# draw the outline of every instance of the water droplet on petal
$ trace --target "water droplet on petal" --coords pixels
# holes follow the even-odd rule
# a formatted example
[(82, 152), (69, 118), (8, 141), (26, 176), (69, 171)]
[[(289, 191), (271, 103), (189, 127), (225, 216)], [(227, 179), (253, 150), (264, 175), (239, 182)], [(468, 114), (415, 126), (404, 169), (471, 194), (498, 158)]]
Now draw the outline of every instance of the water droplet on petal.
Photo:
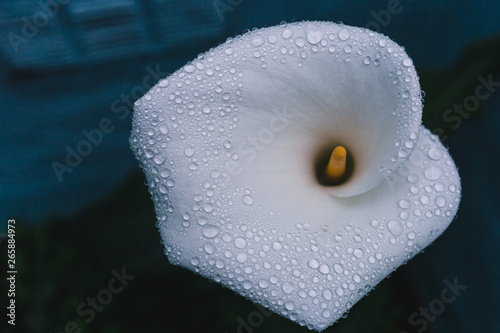
[(285, 303), (285, 308), (290, 311), (294, 310), (295, 306), (295, 303), (291, 301), (289, 301)]
[(429, 180), (436, 180), (440, 178), (442, 174), (442, 170), (439, 168), (435, 166), (431, 166), (427, 168), (426, 168), (424, 172), (424, 176)]
[(237, 248), (242, 249), (246, 247), (247, 243), (247, 241), (243, 238), (239, 237), (235, 239), (234, 243)]
[(213, 205), (211, 204), (205, 204), (203, 207), (204, 211), (208, 213), (212, 212), (214, 209)]
[(340, 40), (344, 41), (348, 39), (350, 36), (350, 31), (348, 29), (344, 28), (338, 32), (338, 36)]
[(440, 160), (442, 156), (442, 155), (441, 151), (437, 148), (435, 147), (433, 147), (429, 149), (428, 154), (429, 157), (434, 160)]
[(282, 244), (279, 242), (274, 242), (272, 246), (274, 250), (278, 251), (282, 249)]
[(409, 58), (405, 58), (403, 61), (403, 65), (407, 67), (408, 67), (412, 66), (413, 63), (411, 59)]
[(271, 35), (268, 37), (268, 41), (272, 44), (275, 44), (278, 40), (278, 39), (275, 35)]
[(166, 186), (163, 184), (161, 184), (159, 188), (160, 192), (164, 194), (168, 193), (168, 189), (167, 186)]
[(158, 83), (159, 87), (165, 88), (163, 87), (168, 87), (170, 83), (168, 79), (163, 79)]
[(165, 126), (160, 126), (159, 128), (161, 133), (164, 134), (168, 134), (168, 128)]
[(247, 261), (248, 257), (246, 253), (242, 252), (241, 252), (236, 255), (236, 260), (241, 263), (243, 263)]
[(184, 151), (186, 156), (189, 157), (193, 156), (194, 152), (194, 148), (190, 147), (186, 147)]
[(329, 289), (325, 289), (323, 292), (323, 298), (328, 301), (332, 300), (333, 296), (333, 294), (331, 290)]
[(303, 47), (305, 44), (305, 40), (301, 37), (299, 37), (295, 39), (295, 44), (299, 47)]
[(307, 30), (306, 37), (308, 42), (312, 44), (316, 44), (320, 42), (323, 36), (323, 32), (320, 30), (313, 29), (308, 31)]
[(212, 254), (214, 253), (216, 249), (214, 245), (211, 243), (207, 243), (206, 245), (205, 243), (204, 249), (207, 254)]
[(252, 44), (252, 46), (257, 47), (263, 45), (265, 41), (263, 37), (259, 35), (255, 36), (254, 36), (251, 42)]
[(322, 274), (328, 274), (330, 271), (329, 267), (325, 264), (321, 264), (323, 265), (320, 265), (319, 270)]
[(253, 200), (252, 196), (248, 195), (244, 195), (242, 198), (242, 200), (247, 206), (251, 206), (253, 204)]
[(282, 289), (285, 294), (290, 294), (293, 290), (293, 285), (291, 283), (285, 282), (284, 284), (283, 282)]
[(269, 286), (269, 282), (267, 280), (263, 279), (260, 279), (258, 283), (260, 287), (264, 289), (268, 287)]
[(293, 34), (293, 31), (289, 28), (287, 28), (283, 30), (282, 35), (283, 38), (286, 39), (290, 38)]
[(319, 267), (319, 263), (318, 260), (314, 259), (311, 259), (308, 264), (309, 266), (310, 267), (314, 269), (316, 269)]
[(189, 170), (193, 171), (197, 170), (199, 166), (198, 165), (197, 163), (193, 162), (191, 162), (188, 166)]
[(404, 199), (400, 201), (399, 204), (400, 208), (406, 209), (410, 207), (410, 202), (408, 200)]
[(396, 220), (393, 220), (389, 221), (387, 226), (390, 232), (395, 236), (400, 236), (403, 231), (403, 226), (401, 222)]
[(153, 160), (155, 164), (160, 165), (165, 161), (165, 157), (161, 156), (157, 156), (159, 155), (155, 156)]
[(435, 199), (436, 204), (440, 207), (444, 207), (447, 201), (445, 197), (443, 196), (439, 196)]
[(206, 225), (208, 223), (208, 219), (206, 217), (200, 216), (198, 219), (198, 224), (204, 226), (202, 225)]
[(186, 65), (184, 68), (184, 69), (187, 73), (191, 73), (195, 71), (196, 67), (195, 69), (195, 66), (191, 65)]
[(212, 225), (206, 225), (203, 229), (202, 231), (204, 236), (208, 238), (212, 238), (216, 237), (219, 233), (220, 232), (220, 228), (216, 226)]
[(420, 202), (425, 205), (429, 204), (430, 203), (430, 199), (429, 196), (428, 196), (424, 194), (424, 196), (423, 194), (420, 198)]
[(360, 259), (363, 255), (363, 251), (360, 249), (358, 248), (354, 250), (353, 253), (356, 258)]

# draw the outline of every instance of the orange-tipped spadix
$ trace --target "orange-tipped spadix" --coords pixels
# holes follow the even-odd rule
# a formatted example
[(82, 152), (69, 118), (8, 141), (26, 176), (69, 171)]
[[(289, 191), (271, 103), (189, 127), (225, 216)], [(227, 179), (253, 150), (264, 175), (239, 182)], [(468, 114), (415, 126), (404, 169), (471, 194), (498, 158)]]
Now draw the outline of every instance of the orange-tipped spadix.
[(333, 151), (329, 160), (328, 165), (326, 169), (326, 177), (331, 180), (338, 180), (342, 178), (345, 174), (346, 170), (346, 160), (347, 154), (346, 149), (342, 146), (337, 146)]

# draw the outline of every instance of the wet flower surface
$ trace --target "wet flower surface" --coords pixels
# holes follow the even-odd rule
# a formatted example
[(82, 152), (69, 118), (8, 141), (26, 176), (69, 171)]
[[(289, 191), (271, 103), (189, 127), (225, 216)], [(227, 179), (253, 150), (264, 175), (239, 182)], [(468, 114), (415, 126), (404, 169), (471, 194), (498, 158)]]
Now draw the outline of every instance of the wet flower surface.
[[(156, 85), (136, 103), (131, 140), (131, 145), (146, 175), (158, 218), (158, 225), (169, 261), (201, 274), (278, 313), (311, 329), (322, 330), (335, 322), (382, 279), (425, 247), (444, 231), (456, 214), (460, 198), (460, 180), (453, 161), (437, 137), (421, 126), (422, 103), (418, 78), (412, 62), (403, 48), (384, 36), (364, 29), (325, 22), (298, 22), (249, 32), (205, 53)], [(322, 179), (331, 152), (338, 146), (345, 150), (341, 176), (333, 185)]]

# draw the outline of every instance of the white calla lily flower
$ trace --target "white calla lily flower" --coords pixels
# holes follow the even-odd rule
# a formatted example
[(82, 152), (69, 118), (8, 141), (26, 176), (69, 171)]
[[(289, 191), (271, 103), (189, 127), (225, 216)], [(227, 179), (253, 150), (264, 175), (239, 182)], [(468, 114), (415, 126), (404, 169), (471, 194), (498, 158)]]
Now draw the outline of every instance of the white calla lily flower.
[(418, 77), (412, 62), (402, 47), (380, 34), (364, 29), (326, 22), (301, 22), (251, 31), (207, 52), (159, 83), (135, 104), (131, 145), (146, 174), (158, 218), (158, 225), (170, 262), (201, 274), (278, 313), (312, 329), (321, 330), (331, 325), (381, 280), (428, 245), (443, 232), (455, 216), (460, 200), (460, 180), (453, 161), (437, 137), (421, 126), (422, 104)]

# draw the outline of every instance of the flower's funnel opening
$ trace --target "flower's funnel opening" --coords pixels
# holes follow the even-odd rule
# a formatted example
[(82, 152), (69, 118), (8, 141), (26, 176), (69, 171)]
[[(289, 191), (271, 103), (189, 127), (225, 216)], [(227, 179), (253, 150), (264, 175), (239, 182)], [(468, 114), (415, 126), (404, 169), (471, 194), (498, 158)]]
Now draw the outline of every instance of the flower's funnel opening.
[(314, 173), (318, 183), (324, 186), (336, 186), (344, 184), (349, 181), (350, 178), (354, 171), (355, 165), (354, 158), (349, 149), (345, 149), (347, 155), (345, 165), (345, 170), (341, 176), (337, 177), (328, 177), (326, 170), (331, 159), (332, 152), (340, 145), (334, 144), (325, 144), (325, 146), (321, 147), (316, 154), (312, 167), (314, 168)]

